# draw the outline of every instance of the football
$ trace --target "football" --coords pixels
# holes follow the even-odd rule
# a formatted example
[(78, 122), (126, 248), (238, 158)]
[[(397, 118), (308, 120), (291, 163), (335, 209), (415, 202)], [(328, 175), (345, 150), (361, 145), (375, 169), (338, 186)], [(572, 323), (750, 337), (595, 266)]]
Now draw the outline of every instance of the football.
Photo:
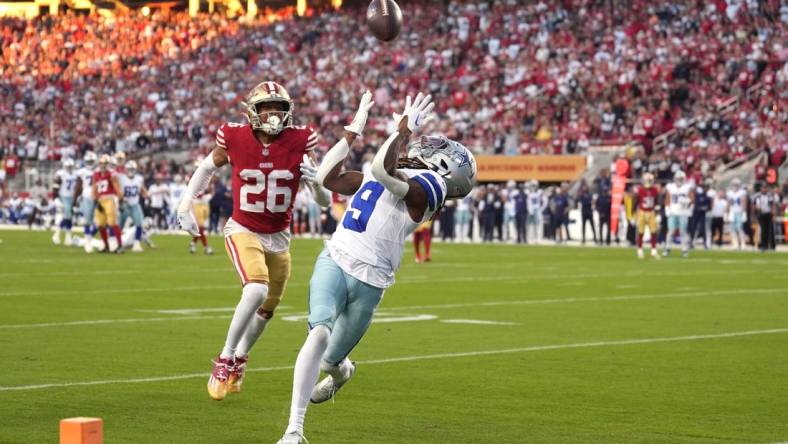
[(402, 27), (402, 14), (399, 5), (393, 0), (373, 0), (368, 7), (366, 17), (368, 27), (370, 31), (377, 39), (387, 42), (392, 41), (398, 37)]

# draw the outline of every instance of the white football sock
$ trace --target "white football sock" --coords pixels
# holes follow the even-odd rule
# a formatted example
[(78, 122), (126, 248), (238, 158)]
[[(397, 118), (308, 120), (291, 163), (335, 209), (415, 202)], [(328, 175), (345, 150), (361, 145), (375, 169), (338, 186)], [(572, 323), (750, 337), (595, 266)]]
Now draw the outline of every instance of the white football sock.
[(317, 381), (320, 371), (320, 364), (321, 358), (327, 347), (330, 334), (329, 328), (323, 324), (312, 329), (299, 353), (295, 364), (293, 382), (290, 417), (286, 433), (296, 432), (303, 433), (303, 426), (306, 409), (310, 399), (312, 391)]
[(234, 355), (241, 357), (246, 356), (262, 334), (270, 318), (266, 319), (256, 312), (246, 329), (236, 350)]
[(221, 358), (225, 359), (234, 357), (235, 352), (242, 337), (256, 311), (264, 301), (268, 291), (268, 285), (259, 283), (249, 283), (244, 286), (241, 299), (236, 308), (229, 328), (225, 344), (220, 356)]

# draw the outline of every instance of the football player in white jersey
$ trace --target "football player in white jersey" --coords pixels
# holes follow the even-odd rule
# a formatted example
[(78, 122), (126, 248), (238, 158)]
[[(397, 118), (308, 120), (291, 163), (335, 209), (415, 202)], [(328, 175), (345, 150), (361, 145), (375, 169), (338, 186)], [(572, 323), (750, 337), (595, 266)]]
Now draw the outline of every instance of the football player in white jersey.
[(92, 194), (93, 176), (94, 170), (98, 159), (94, 152), (90, 151), (85, 153), (83, 161), (83, 167), (77, 171), (78, 178), (75, 196), (81, 195), (81, 201), (80, 208), (84, 221), (84, 237), (82, 243), (85, 251), (89, 253), (93, 251), (93, 245), (92, 240), (96, 230), (94, 223), (94, 219), (95, 201)]
[[(418, 94), (412, 103), (408, 97), (403, 115), (395, 115), (399, 128), (385, 142), (376, 155), (369, 172), (341, 171), (343, 162), (349, 152), (348, 140), (343, 139), (328, 152), (317, 172), (304, 171), (305, 176), (313, 175), (317, 183), (336, 193), (352, 195), (348, 208), (322, 253), (318, 257), (310, 283), (309, 314), (308, 323), (310, 332), (296, 360), (289, 425), (279, 443), (284, 444), (307, 442), (303, 436), (303, 424), (308, 402), (319, 403), (330, 399), (354, 374), (355, 368), (348, 355), (365, 333), (386, 288), (394, 283), (394, 275), (400, 264), (405, 240), (420, 224), (430, 219), (441, 207), (446, 199), (462, 198), (470, 192), (474, 184), (476, 166), (472, 154), (462, 145), (443, 136), (424, 136), (408, 144), (411, 134), (421, 129), (433, 106), (431, 97)], [(355, 119), (346, 130), (359, 135)], [(321, 369), (329, 375), (315, 386)], [(406, 145), (409, 149), (406, 158), (398, 160), (399, 155)]]
[(743, 229), (746, 216), (748, 210), (747, 205), (747, 190), (741, 186), (741, 182), (738, 178), (734, 178), (731, 185), (731, 189), (727, 191), (726, 195), (729, 205), (729, 219), (731, 227), (731, 233), (736, 240), (738, 249), (741, 250), (744, 242), (744, 233)]
[(121, 185), (124, 198), (122, 202), (120, 214), (120, 227), (124, 228), (126, 220), (131, 218), (134, 228), (134, 241), (131, 248), (131, 252), (143, 252), (141, 244), (143, 228), (143, 214), (140, 202), (140, 196), (146, 199), (148, 195), (143, 176), (137, 173), (137, 163), (133, 160), (129, 160), (125, 165), (124, 173), (121, 177)]
[(170, 214), (169, 215), (169, 226), (177, 225), (177, 208), (187, 188), (187, 186), (182, 175), (176, 174), (173, 178), (173, 182), (169, 187), (169, 195), (167, 198), (167, 202)]
[(52, 240), (55, 245), (61, 244), (60, 234), (61, 230), (65, 231), (65, 235), (63, 241), (64, 245), (70, 246), (72, 242), (71, 233), (75, 192), (77, 185), (78, 178), (73, 159), (67, 158), (62, 161), (62, 168), (55, 173), (54, 185), (56, 198), (62, 203), (63, 209), (62, 217), (59, 225), (55, 230), (53, 234)]
[(664, 256), (669, 256), (673, 237), (676, 230), (679, 232), (683, 258), (688, 256), (688, 247), (689, 235), (687, 231), (689, 218), (692, 213), (694, 201), (694, 188), (693, 184), (687, 182), (685, 173), (679, 170), (675, 173), (673, 182), (668, 184), (666, 188), (665, 200), (666, 214), (668, 221), (668, 232), (665, 244)]
[(526, 237), (529, 241), (533, 240), (537, 244), (541, 241), (543, 232), (543, 213), (547, 204), (547, 200), (544, 195), (543, 191), (540, 189), (536, 180), (531, 180), (526, 184), (527, 207), (527, 232)]

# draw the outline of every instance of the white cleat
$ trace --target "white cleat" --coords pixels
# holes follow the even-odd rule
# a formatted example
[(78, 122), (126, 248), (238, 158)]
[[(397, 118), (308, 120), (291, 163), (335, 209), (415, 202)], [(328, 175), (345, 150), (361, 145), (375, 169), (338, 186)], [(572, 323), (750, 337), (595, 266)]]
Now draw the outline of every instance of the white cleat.
[(92, 238), (87, 237), (82, 240), (84, 241), (83, 246), (86, 253), (92, 253), (93, 251)]
[(73, 244), (73, 240), (71, 235), (70, 232), (66, 232), (65, 236), (63, 241), (64, 245), (71, 247)]
[(661, 259), (661, 257), (656, 249), (652, 249), (651, 252), (651, 257), (657, 260)]
[(321, 403), (333, 398), (340, 388), (344, 385), (351, 379), (355, 372), (355, 367), (354, 363), (350, 363), (350, 370), (348, 376), (343, 379), (335, 381), (332, 375), (328, 375), (314, 387), (310, 397), (310, 401), (316, 404)]
[(196, 245), (193, 241), (189, 246), (189, 252), (190, 254), (194, 254), (196, 251)]
[(282, 438), (276, 444), (308, 444), (308, 441), (301, 432), (290, 432), (284, 434)]
[(637, 255), (638, 259), (644, 259), (644, 257), (645, 257), (642, 249), (638, 249), (637, 251)]
[(205, 256), (206, 255), (213, 255), (213, 250), (210, 246), (206, 246), (204, 249)]
[(144, 251), (140, 243), (140, 242), (135, 240), (131, 249), (132, 252), (136, 252), (137, 253), (142, 252)]
[(56, 233), (53, 233), (52, 240), (53, 244), (58, 245), (60, 245), (61, 241), (58, 232), (54, 232)]

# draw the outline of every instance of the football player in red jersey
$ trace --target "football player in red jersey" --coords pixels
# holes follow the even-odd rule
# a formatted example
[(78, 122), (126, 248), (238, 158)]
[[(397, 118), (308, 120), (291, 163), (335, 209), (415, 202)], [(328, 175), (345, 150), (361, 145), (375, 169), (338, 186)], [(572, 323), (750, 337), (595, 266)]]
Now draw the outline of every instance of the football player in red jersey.
[(108, 238), (107, 227), (110, 227), (117, 241), (117, 247), (114, 252), (123, 253), (121, 234), (121, 230), (117, 223), (118, 216), (117, 211), (118, 205), (118, 200), (122, 199), (122, 189), (120, 185), (119, 178), (110, 166), (110, 157), (104, 153), (99, 159), (98, 164), (98, 168), (93, 174), (93, 198), (96, 202), (96, 208), (94, 212), (95, 223), (99, 230), (100, 234), (105, 246), (103, 252), (110, 252)]
[[(243, 286), (241, 298), (235, 310), (222, 351), (216, 359), (208, 384), (209, 395), (216, 400), (222, 400), (227, 393), (240, 391), (250, 349), (259, 338), (281, 300), (290, 271), (290, 225), (293, 203), (303, 171), (315, 175), (314, 150), (317, 145), (317, 137), (312, 128), (293, 126), (293, 102), (283, 86), (270, 81), (261, 83), (250, 92), (243, 104), (248, 124), (225, 123), (216, 132), (216, 148), (203, 161), (194, 173), (178, 208), (178, 219), (182, 228), (193, 236), (199, 236), (199, 228), (192, 213), (192, 203), (209, 185), (213, 172), (229, 163), (232, 167), (233, 212), (224, 229), (226, 250)], [(367, 92), (363, 97), (357, 114), (338, 144), (350, 144), (363, 129), (371, 103), (371, 94)], [(331, 203), (330, 193), (321, 187), (308, 183), (318, 204), (325, 207)]]
[(654, 176), (650, 173), (643, 174), (643, 183), (639, 188), (637, 194), (637, 226), (638, 230), (637, 243), (638, 251), (637, 249), (638, 258), (643, 259), (644, 255), (642, 247), (644, 234), (646, 226), (648, 226), (650, 235), (651, 247), (651, 256), (656, 259), (661, 259), (656, 248), (657, 241), (656, 206), (658, 201), (659, 191), (658, 187), (654, 183)]

